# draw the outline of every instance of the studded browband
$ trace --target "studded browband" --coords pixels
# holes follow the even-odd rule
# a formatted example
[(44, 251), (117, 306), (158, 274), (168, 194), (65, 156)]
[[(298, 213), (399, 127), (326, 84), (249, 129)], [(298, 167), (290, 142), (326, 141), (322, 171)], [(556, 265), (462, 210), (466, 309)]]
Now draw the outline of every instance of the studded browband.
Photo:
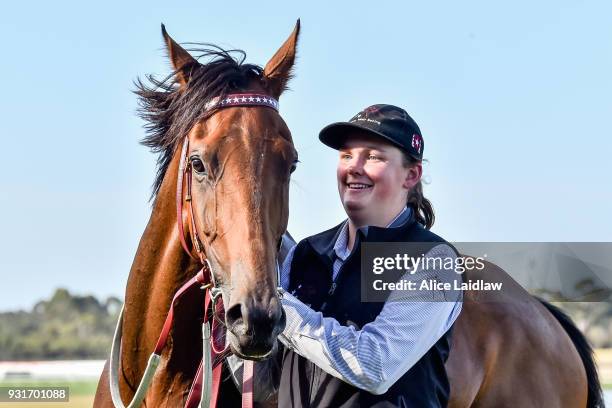
[(266, 106), (272, 108), (277, 111), (279, 110), (279, 104), (277, 100), (265, 94), (253, 93), (232, 93), (234, 94), (229, 94), (222, 98), (220, 97), (213, 97), (205, 106), (206, 110), (216, 109), (235, 106)]

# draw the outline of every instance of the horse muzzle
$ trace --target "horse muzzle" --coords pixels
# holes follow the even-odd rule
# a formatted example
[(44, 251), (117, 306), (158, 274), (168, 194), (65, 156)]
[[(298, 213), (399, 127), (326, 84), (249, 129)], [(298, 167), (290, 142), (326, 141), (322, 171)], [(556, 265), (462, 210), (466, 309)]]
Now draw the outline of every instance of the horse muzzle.
[(235, 353), (240, 357), (255, 360), (261, 360), (270, 356), (275, 349), (277, 336), (282, 332), (286, 323), (286, 316), (278, 296), (272, 296), (266, 301), (238, 301), (229, 305), (225, 314), (229, 343)]

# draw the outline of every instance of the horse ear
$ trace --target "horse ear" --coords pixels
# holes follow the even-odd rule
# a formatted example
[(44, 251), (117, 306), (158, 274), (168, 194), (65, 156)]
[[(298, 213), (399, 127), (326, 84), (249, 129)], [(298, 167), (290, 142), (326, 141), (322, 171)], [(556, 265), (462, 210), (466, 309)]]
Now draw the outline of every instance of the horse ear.
[(168, 55), (172, 65), (175, 70), (177, 79), (182, 88), (186, 86), (189, 81), (191, 75), (191, 71), (199, 64), (191, 55), (170, 37), (165, 28), (164, 23), (161, 26), (163, 37), (167, 47)]
[(265, 66), (263, 74), (269, 89), (273, 96), (278, 99), (283, 91), (285, 90), (288, 82), (292, 76), (291, 72), (294, 64), (296, 53), (298, 38), (300, 30), (300, 21), (298, 18), (295, 28), (289, 37)]

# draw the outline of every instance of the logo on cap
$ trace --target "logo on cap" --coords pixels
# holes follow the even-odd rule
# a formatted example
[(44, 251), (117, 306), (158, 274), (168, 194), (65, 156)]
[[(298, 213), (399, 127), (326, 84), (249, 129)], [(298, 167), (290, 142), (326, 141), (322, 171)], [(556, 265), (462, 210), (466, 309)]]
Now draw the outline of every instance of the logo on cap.
[(377, 106), (371, 106), (367, 108), (363, 111), (363, 112), (367, 114), (373, 114), (379, 111), (381, 109)]
[[(370, 111), (365, 110), (365, 111), (359, 113), (349, 120), (350, 123), (359, 122), (359, 121), (373, 123), (380, 126), (381, 122), (380, 121), (373, 119), (372, 119), (368, 117), (368, 113), (373, 113)], [(376, 111), (379, 108), (375, 108)], [(365, 117), (364, 115), (365, 112)]]
[(422, 139), (420, 135), (416, 134), (413, 134), (412, 137), (412, 146), (420, 155), (421, 151), (422, 143)]

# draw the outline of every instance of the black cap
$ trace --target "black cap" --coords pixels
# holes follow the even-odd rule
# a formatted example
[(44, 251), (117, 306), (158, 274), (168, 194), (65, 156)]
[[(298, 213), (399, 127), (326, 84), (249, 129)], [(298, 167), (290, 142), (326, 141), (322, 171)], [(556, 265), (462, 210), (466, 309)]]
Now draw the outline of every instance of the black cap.
[(400, 108), (392, 105), (382, 104), (377, 104), (369, 107), (360, 112), (347, 122), (337, 122), (329, 125), (322, 129), (319, 135), (319, 139), (325, 144), (335, 149), (340, 149), (348, 133), (356, 129), (364, 130), (371, 134), (379, 136), (387, 140), (418, 160), (422, 160), (424, 145), (422, 136), (419, 128), (415, 121), (409, 116), (407, 112)]

